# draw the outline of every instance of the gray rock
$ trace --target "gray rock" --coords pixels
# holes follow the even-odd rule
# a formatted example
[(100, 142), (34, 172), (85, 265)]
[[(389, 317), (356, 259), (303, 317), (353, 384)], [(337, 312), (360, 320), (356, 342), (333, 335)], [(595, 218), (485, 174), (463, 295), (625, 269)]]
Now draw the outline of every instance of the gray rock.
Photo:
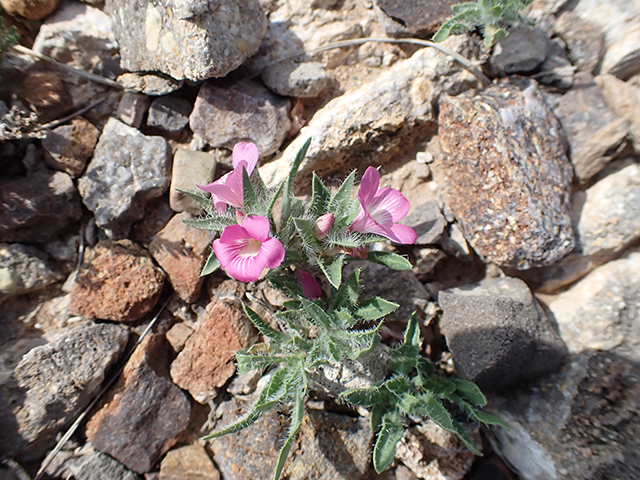
[(139, 128), (142, 124), (143, 119), (149, 107), (150, 101), (148, 96), (144, 94), (129, 91), (125, 91), (122, 96), (114, 116), (124, 123), (135, 128)]
[(629, 122), (629, 131), (632, 142), (636, 151), (640, 151), (640, 88), (630, 83), (622, 81), (612, 75), (606, 74), (597, 76), (595, 80), (597, 84), (600, 88), (608, 104), (615, 113)]
[(70, 176), (62, 172), (52, 172), (43, 170), (34, 172), (31, 176), (19, 179), (7, 178), (0, 179), (0, 238), (7, 242), (46, 242), (54, 235), (72, 222), (80, 218), (81, 212), (78, 192)]
[(558, 368), (564, 360), (566, 349), (560, 337), (525, 283), (518, 279), (506, 277), (485, 280), (476, 285), (440, 291), (438, 300), (443, 311), (441, 323), (445, 337), (457, 369), (461, 376), (478, 383), (481, 387), (494, 389), (533, 379), (541, 374)]
[(159, 128), (169, 134), (178, 134), (186, 127), (189, 122), (189, 116), (192, 110), (192, 105), (187, 99), (168, 96), (162, 96), (152, 101), (149, 110), (147, 121), (148, 126)]
[(553, 110), (561, 123), (571, 147), (571, 160), (574, 166), (576, 175), (581, 182), (585, 182), (605, 167), (612, 157), (609, 152), (614, 150), (622, 142), (628, 131), (627, 121), (615, 114), (608, 106), (599, 88), (590, 74), (585, 72), (580, 72), (575, 77), (575, 82), (573, 88), (559, 99), (559, 103)]
[[(609, 73), (622, 79), (626, 79), (640, 72), (640, 28), (638, 28), (638, 22), (640, 18), (640, 5), (636, 2), (630, 2), (626, 0), (612, 0), (605, 2), (597, 0), (579, 0), (572, 11), (580, 16), (584, 21), (589, 22), (601, 29), (604, 34), (604, 42), (606, 48), (599, 71), (601, 73)], [(597, 35), (594, 39), (597, 43)]]
[[(374, 3), (389, 19), (383, 23), (388, 34), (393, 35), (402, 32), (406, 32), (412, 34), (409, 36), (420, 36), (422, 39), (424, 35), (435, 32), (444, 21), (452, 15), (451, 7), (461, 1), (457, 0), (375, 0)], [(389, 26), (390, 21), (398, 25), (394, 28)]]
[(564, 153), (562, 131), (558, 122), (544, 102), (534, 81), (513, 79), (490, 87), (476, 95), (460, 95), (456, 97), (443, 97), (440, 102), (439, 134), (444, 153), (443, 167), (451, 208), (468, 241), (481, 258), (501, 266), (523, 269), (554, 263), (571, 251), (574, 245), (570, 211), (571, 166)]
[(414, 274), (420, 279), (424, 278), (428, 274), (434, 269), (437, 264), (447, 256), (443, 251), (437, 248), (417, 248), (412, 251), (416, 259), (413, 269)]
[(549, 41), (549, 49), (545, 61), (541, 64), (539, 73), (535, 75), (536, 80), (542, 84), (553, 87), (558, 90), (567, 90), (573, 85), (576, 68), (571, 63), (568, 58), (565, 50), (566, 46), (562, 40), (558, 38), (554, 38)]
[(62, 279), (62, 275), (50, 266), (47, 255), (32, 247), (19, 244), (8, 244), (0, 243), (0, 270), (8, 270), (10, 277), (14, 279), (10, 288), (6, 288), (6, 284), (0, 287), (0, 301), (10, 296), (36, 291)]
[(318, 96), (323, 89), (328, 85), (331, 77), (320, 63), (316, 62), (301, 62), (293, 59), (267, 67), (262, 73), (262, 78), (266, 86), (272, 91), (281, 95), (304, 98), (309, 98)]
[(213, 77), (220, 77), (237, 68), (247, 58), (256, 52), (265, 33), (267, 24), (266, 17), (258, 0), (221, 0), (210, 6), (206, 0), (189, 1), (183, 0), (154, 3), (147, 0), (132, 2), (125, 0), (106, 0), (105, 10), (113, 17), (115, 35), (119, 43), (123, 66), (130, 71), (159, 71), (178, 79), (198, 81)]
[(153, 96), (166, 95), (177, 90), (182, 87), (184, 81), (174, 79), (170, 76), (159, 73), (150, 73), (138, 72), (136, 73), (124, 73), (117, 78), (118, 83), (125, 89), (144, 94)]
[(183, 149), (177, 149), (173, 160), (171, 184), (169, 198), (171, 209), (177, 212), (188, 212), (194, 214), (198, 214), (202, 211), (202, 207), (184, 194), (176, 190), (178, 189), (200, 193), (206, 196), (206, 193), (197, 188), (197, 185), (206, 185), (213, 181), (217, 164), (217, 160), (215, 155), (211, 153), (199, 152)]
[(55, 435), (71, 422), (92, 399), (93, 395), (103, 382), (105, 370), (117, 361), (127, 342), (129, 332), (118, 325), (88, 325), (60, 330), (55, 339), (48, 344), (36, 347), (24, 355), (11, 376), (0, 385), (1, 408), (0, 427), (4, 434), (0, 439), (1, 450), (11, 456), (18, 454), (25, 458), (36, 459), (55, 443)]
[[(421, 49), (410, 58), (396, 63), (374, 81), (332, 100), (316, 113), (299, 135), (283, 152), (281, 157), (261, 167), (260, 172), (268, 186), (273, 186), (284, 180), (297, 153), (308, 138), (312, 138), (307, 155), (301, 165), (298, 181), (300, 185), (306, 184), (313, 170), (322, 175), (340, 172), (365, 165), (375, 158), (375, 165), (382, 165), (397, 157), (404, 149), (408, 149), (429, 134), (433, 134), (435, 117), (435, 102), (441, 93), (456, 94), (477, 83), (474, 77), (456, 63), (432, 49)], [(452, 36), (443, 44), (467, 57), (474, 56), (468, 40), (462, 36)]]
[(92, 159), (85, 173), (78, 181), (78, 186), (83, 202), (95, 215), (97, 224), (112, 238), (121, 238), (127, 235), (132, 223), (144, 216), (144, 204), (150, 199), (162, 195), (169, 185), (168, 166), (170, 159), (170, 148), (165, 138), (154, 136), (147, 136), (111, 117), (107, 123), (100, 137)]
[(570, 60), (581, 71), (585, 71), (589, 73), (593, 73), (599, 65), (604, 51), (604, 36), (600, 28), (591, 23), (591, 20), (586, 21), (572, 11), (564, 11), (558, 17), (554, 25), (554, 32), (565, 42)]
[(420, 205), (414, 207), (409, 215), (404, 219), (402, 223), (411, 227), (416, 231), (418, 238), (414, 243), (420, 245), (436, 244), (443, 233), (447, 223), (436, 202), (431, 200)]
[(210, 83), (203, 84), (198, 93), (189, 122), (192, 131), (203, 138), (211, 147), (223, 147), (232, 149), (235, 144), (242, 141), (249, 141), (255, 143), (262, 157), (278, 150), (291, 128), (291, 122), (288, 115), (289, 101), (277, 96), (255, 83), (248, 81), (243, 81), (227, 88), (217, 87)]
[(517, 73), (527, 73), (531, 72), (541, 65), (546, 58), (549, 47), (549, 39), (547, 34), (542, 30), (538, 28), (524, 24), (521, 24), (510, 29), (508, 35), (494, 46), (490, 61), (491, 66), (502, 75), (509, 75)]
[(121, 464), (109, 456), (95, 450), (89, 442), (82, 447), (71, 450), (64, 450), (58, 453), (50, 465), (46, 468), (46, 473), (54, 477), (67, 478), (73, 477), (76, 480), (141, 480), (140, 476), (129, 470)]
[(460, 226), (456, 223), (452, 223), (444, 232), (440, 240), (440, 244), (445, 252), (451, 256), (459, 258), (463, 260), (467, 260), (471, 258), (472, 252), (471, 248), (468, 243)]

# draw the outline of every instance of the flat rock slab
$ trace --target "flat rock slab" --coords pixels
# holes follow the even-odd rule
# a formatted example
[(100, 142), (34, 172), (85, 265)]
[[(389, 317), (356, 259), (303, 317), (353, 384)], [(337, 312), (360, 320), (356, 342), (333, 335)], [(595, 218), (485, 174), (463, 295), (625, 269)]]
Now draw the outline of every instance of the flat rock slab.
[(523, 269), (554, 263), (574, 248), (574, 237), (571, 224), (570, 193), (573, 170), (565, 155), (561, 127), (542, 99), (535, 83), (525, 80), (521, 85), (505, 82), (488, 88), (474, 96), (443, 97), (440, 103), (439, 133), (444, 152), (443, 166), (448, 185), (450, 206), (462, 228), (466, 238), (477, 253), (486, 260), (502, 266)]
[(177, 149), (174, 155), (172, 169), (171, 185), (169, 195), (169, 200), (171, 209), (177, 212), (188, 212), (196, 215), (202, 212), (202, 207), (177, 189), (206, 194), (197, 188), (197, 185), (207, 185), (213, 181), (218, 161), (217, 157), (213, 153), (193, 151), (184, 149)]
[(190, 393), (197, 402), (205, 404), (217, 395), (218, 391), (235, 372), (234, 355), (238, 350), (250, 346), (255, 338), (255, 330), (237, 304), (214, 301), (208, 305), (205, 313), (197, 330), (187, 341), (184, 348), (170, 366), (171, 377), (176, 384)]
[(178, 80), (187, 79), (197, 82), (212, 77), (220, 77), (237, 68), (247, 58), (257, 51), (267, 26), (266, 16), (258, 0), (223, 0), (211, 5), (205, 0), (182, 2), (163, 1), (159, 3), (146, 0), (106, 0), (105, 10), (112, 16), (114, 32), (119, 44), (124, 68), (130, 71), (160, 71)]
[(608, 104), (617, 115), (629, 122), (629, 130), (630, 136), (636, 151), (640, 151), (640, 88), (628, 82), (625, 82), (612, 75), (605, 74), (597, 76), (595, 80)]
[(554, 26), (554, 33), (558, 35), (566, 44), (569, 58), (578, 69), (589, 73), (593, 73), (599, 65), (604, 53), (604, 36), (600, 28), (594, 25), (591, 20), (587, 21), (583, 20), (579, 15), (571, 11), (564, 11), (558, 16)]
[(88, 325), (58, 331), (56, 338), (47, 344), (35, 347), (22, 357), (12, 375), (0, 385), (0, 428), (3, 434), (0, 438), (0, 447), (5, 454), (13, 456), (19, 454), (26, 458), (37, 459), (53, 446), (56, 434), (69, 424), (89, 403), (104, 380), (105, 370), (115, 363), (126, 346), (129, 335), (127, 330), (117, 325)]
[(237, 142), (246, 141), (254, 143), (263, 157), (277, 151), (292, 127), (289, 117), (289, 101), (270, 92), (262, 86), (250, 81), (243, 81), (224, 89), (209, 83), (204, 83), (198, 93), (189, 122), (192, 131), (203, 138), (210, 146), (232, 149)]
[(481, 387), (494, 389), (529, 380), (559, 367), (564, 360), (566, 349), (560, 337), (524, 282), (515, 278), (505, 277), (485, 280), (478, 284), (441, 291), (438, 300), (443, 311), (441, 322), (446, 341), (458, 371), (463, 377), (478, 383)]
[(95, 318), (119, 322), (133, 322), (140, 319), (154, 307), (160, 295), (166, 274), (155, 265), (151, 256), (147, 251), (128, 240), (113, 241), (107, 240), (100, 242), (92, 249), (85, 253), (85, 261), (74, 283), (69, 313), (81, 315), (86, 318)]
[(17, 179), (0, 179), (0, 238), (6, 242), (45, 242), (73, 221), (78, 220), (81, 215), (80, 203), (78, 193), (70, 176), (62, 172), (36, 171), (29, 177)]
[(87, 424), (86, 435), (96, 449), (112, 457), (133, 471), (140, 473), (149, 472), (165, 452), (173, 446), (176, 437), (187, 427), (191, 413), (191, 404), (186, 394), (171, 382), (168, 373), (168, 357), (170, 349), (163, 335), (153, 335), (146, 338), (133, 354), (124, 369), (121, 380), (111, 389), (101, 408), (91, 418)]
[(144, 206), (149, 199), (163, 195), (169, 184), (170, 147), (164, 137), (154, 136), (147, 136), (135, 129), (111, 117), (104, 128), (86, 172), (78, 181), (78, 188), (84, 204), (95, 216), (97, 225), (104, 230), (110, 238), (121, 238), (126, 237), (133, 222), (142, 218), (144, 214)]

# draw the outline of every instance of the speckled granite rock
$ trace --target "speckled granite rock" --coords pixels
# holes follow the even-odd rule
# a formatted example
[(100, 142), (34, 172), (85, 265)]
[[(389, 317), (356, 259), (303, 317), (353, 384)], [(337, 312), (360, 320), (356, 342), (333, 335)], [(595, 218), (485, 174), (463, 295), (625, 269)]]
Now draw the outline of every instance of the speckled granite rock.
[(63, 278), (59, 272), (51, 267), (48, 255), (32, 247), (20, 244), (10, 244), (0, 243), (0, 274), (4, 279), (8, 275), (11, 280), (10, 284), (0, 280), (0, 301), (12, 295), (18, 295), (39, 290)]
[(570, 189), (572, 177), (572, 168), (565, 155), (561, 127), (542, 99), (534, 82), (525, 80), (521, 85), (505, 82), (487, 89), (475, 96), (443, 97), (440, 103), (439, 133), (445, 154), (443, 164), (449, 190), (450, 205), (469, 242), (480, 256), (501, 266), (522, 269), (554, 263), (572, 250), (574, 243), (570, 212)]

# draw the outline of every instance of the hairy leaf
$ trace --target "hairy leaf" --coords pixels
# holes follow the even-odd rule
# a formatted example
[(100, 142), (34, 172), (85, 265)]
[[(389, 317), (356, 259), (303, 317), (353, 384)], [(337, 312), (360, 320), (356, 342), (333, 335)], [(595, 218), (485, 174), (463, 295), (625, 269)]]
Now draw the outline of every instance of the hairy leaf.
[(344, 259), (344, 255), (336, 255), (335, 257), (328, 259), (323, 259), (319, 261), (318, 265), (326, 277), (333, 287), (338, 288), (340, 287), (342, 278), (342, 268)]
[(385, 316), (391, 313), (397, 309), (399, 305), (376, 296), (361, 303), (353, 312), (356, 316), (365, 320), (376, 320)]
[(309, 146), (311, 141), (310, 137), (303, 145), (297, 154), (291, 166), (288, 177), (285, 183), (281, 209), (281, 220), (285, 225), (289, 220), (289, 219), (292, 214), (293, 185), (299, 168), (306, 155)]
[(380, 430), (377, 436), (373, 452), (373, 462), (376, 473), (381, 473), (389, 466), (395, 457), (396, 446), (402, 437), (403, 431), (402, 416), (396, 411), (384, 413), (382, 418), (382, 422)]
[(319, 217), (329, 212), (328, 208), (331, 197), (330, 191), (326, 187), (318, 176), (313, 171), (312, 188), (312, 197), (309, 212), (314, 216)]
[(341, 393), (339, 396), (351, 404), (356, 406), (367, 407), (371, 407), (384, 401), (389, 396), (389, 392), (376, 385), (367, 388), (357, 389), (348, 389)]
[(466, 431), (460, 423), (456, 420), (452, 418), (453, 428), (453, 432), (458, 436), (471, 452), (478, 456), (483, 456), (482, 452), (478, 449), (470, 435)]
[(351, 194), (353, 187), (355, 175), (355, 171), (353, 171), (344, 181), (330, 202), (328, 210), (334, 213), (335, 219), (334, 224), (336, 230), (340, 231), (348, 227), (353, 219), (352, 215), (353, 213)]
[(266, 322), (260, 318), (260, 316), (243, 302), (242, 301), (242, 306), (245, 313), (250, 320), (259, 332), (265, 336), (272, 339), (281, 341), (283, 338), (283, 334), (274, 329)]
[(242, 176), (243, 182), (243, 188), (244, 210), (247, 215), (261, 215), (265, 212), (262, 212), (262, 207), (249, 176), (245, 168), (243, 168)]
[(349, 358), (356, 359), (369, 355), (376, 348), (380, 341), (380, 337), (378, 333), (381, 323), (373, 329), (350, 331), (344, 331), (338, 330), (330, 333), (330, 337), (336, 344), (340, 346), (342, 350)]
[(480, 389), (475, 383), (468, 380), (462, 379), (453, 379), (453, 383), (454, 382), (458, 391), (462, 394), (469, 400), (475, 404), (479, 406), (484, 406), (488, 403), (486, 397)]
[(201, 219), (190, 220), (192, 219), (185, 219), (181, 222), (193, 228), (209, 231), (220, 231), (224, 230), (227, 226), (232, 225), (236, 222), (229, 217), (219, 216), (209, 218)]
[(411, 270), (412, 268), (411, 264), (406, 258), (394, 253), (389, 252), (375, 251), (371, 251), (367, 253), (367, 260), (376, 263), (386, 266), (394, 270)]
[(275, 356), (263, 355), (255, 355), (241, 352), (237, 352), (235, 355), (238, 367), (238, 374), (244, 374), (254, 370), (259, 370), (288, 361), (288, 358)]
[(201, 272), (200, 277), (206, 276), (218, 270), (221, 266), (213, 250), (211, 252)]
[(332, 297), (331, 308), (337, 310), (344, 307), (353, 307), (357, 303), (359, 295), (359, 289), (360, 287), (359, 282), (361, 270), (357, 268), (338, 289)]
[(187, 196), (202, 208), (208, 211), (215, 212), (215, 207), (212, 200), (208, 198), (203, 195), (193, 192), (185, 190), (179, 189), (174, 189), (177, 191)]
[(426, 415), (445, 430), (455, 433), (453, 419), (446, 409), (431, 393), (425, 393), (420, 397), (421, 403), (415, 407), (414, 412), (418, 414)]
[(381, 426), (382, 422), (382, 418), (387, 409), (386, 405), (382, 402), (375, 404), (371, 407), (370, 416), (370, 426), (371, 430), (374, 434), (377, 433)]
[(280, 450), (274, 471), (273, 480), (279, 480), (285, 465), (289, 453), (302, 422), (304, 410), (304, 398), (307, 392), (307, 386), (306, 377), (303, 371), (300, 375), (300, 384), (295, 393), (294, 402), (291, 417), (291, 422), (287, 438), (285, 442)]
[(485, 424), (494, 425), (500, 426), (507, 429), (511, 428), (508, 423), (501, 418), (495, 415), (475, 409), (473, 406), (465, 402), (462, 402), (465, 411), (470, 419), (474, 421), (480, 422)]
[(294, 218), (293, 221), (297, 231), (303, 243), (303, 247), (311, 251), (314, 255), (318, 255), (321, 250), (321, 245), (315, 234), (314, 224), (310, 219), (298, 218)]

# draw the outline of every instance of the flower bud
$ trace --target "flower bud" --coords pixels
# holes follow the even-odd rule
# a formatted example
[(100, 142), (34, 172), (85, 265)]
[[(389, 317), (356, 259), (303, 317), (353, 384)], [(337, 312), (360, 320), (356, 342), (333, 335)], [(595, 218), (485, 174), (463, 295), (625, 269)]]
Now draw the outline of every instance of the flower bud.
[(325, 238), (332, 227), (334, 222), (334, 213), (327, 213), (317, 219), (315, 226), (315, 234), (318, 239), (321, 240)]

